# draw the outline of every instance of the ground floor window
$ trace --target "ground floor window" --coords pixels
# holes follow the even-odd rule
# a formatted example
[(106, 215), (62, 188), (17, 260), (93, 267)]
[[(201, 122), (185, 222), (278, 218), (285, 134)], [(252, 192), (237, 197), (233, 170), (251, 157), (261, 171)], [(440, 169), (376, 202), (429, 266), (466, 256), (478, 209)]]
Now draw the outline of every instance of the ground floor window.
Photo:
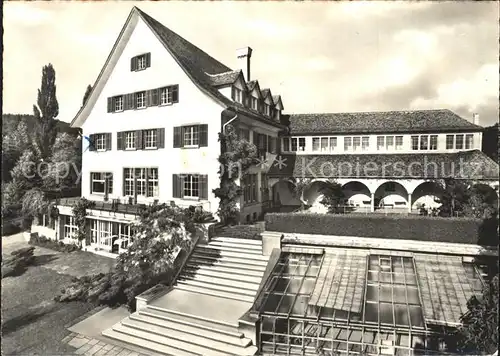
[(248, 174), (242, 181), (244, 202), (247, 203), (256, 202), (257, 200), (257, 174)]
[(97, 247), (105, 250), (109, 250), (113, 252), (117, 252), (118, 246), (122, 249), (126, 249), (133, 240), (133, 231), (130, 225), (131, 224), (108, 221), (102, 221), (91, 219), (90, 222), (90, 237), (91, 243)]
[(75, 222), (75, 220), (73, 216), (63, 216), (64, 231), (63, 238), (66, 239), (75, 239), (77, 238), (76, 233), (77, 235), (78, 228)]

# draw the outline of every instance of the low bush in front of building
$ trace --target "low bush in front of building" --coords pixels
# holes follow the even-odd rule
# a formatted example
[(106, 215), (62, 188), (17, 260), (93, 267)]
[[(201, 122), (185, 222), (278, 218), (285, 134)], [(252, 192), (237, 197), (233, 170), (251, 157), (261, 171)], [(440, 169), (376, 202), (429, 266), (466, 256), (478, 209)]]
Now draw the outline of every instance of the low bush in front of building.
[(399, 215), (388, 216), (375, 214), (370, 215), (344, 214), (340, 215), (301, 213), (270, 213), (265, 215), (266, 230), (290, 233), (315, 234), (345, 236), (367, 237), (391, 239), (398, 239), (458, 243), (489, 245), (499, 245), (494, 223), (472, 218), (448, 218), (411, 215), (407, 216)]
[(111, 306), (127, 305), (131, 310), (135, 310), (135, 297), (158, 284), (170, 285), (179, 268), (177, 256), (190, 250), (193, 246), (193, 239), (199, 228), (198, 224), (206, 223), (213, 220), (213, 216), (199, 209), (184, 209), (162, 204), (145, 207), (139, 216), (140, 220), (134, 227), (136, 232), (134, 240), (126, 252), (122, 253), (118, 256), (113, 270), (106, 274), (100, 274), (74, 279), (70, 285), (62, 289), (60, 293), (54, 299), (60, 302), (67, 302), (76, 300)]
[(253, 225), (240, 225), (222, 226), (216, 229), (216, 235), (226, 237), (247, 239), (254, 240), (260, 240), (262, 239), (260, 234), (264, 231), (258, 223)]
[(74, 244), (64, 244), (63, 242), (50, 239), (42, 235), (34, 234), (30, 236), (29, 244), (57, 251), (66, 253), (70, 253), (82, 249), (78, 245)]

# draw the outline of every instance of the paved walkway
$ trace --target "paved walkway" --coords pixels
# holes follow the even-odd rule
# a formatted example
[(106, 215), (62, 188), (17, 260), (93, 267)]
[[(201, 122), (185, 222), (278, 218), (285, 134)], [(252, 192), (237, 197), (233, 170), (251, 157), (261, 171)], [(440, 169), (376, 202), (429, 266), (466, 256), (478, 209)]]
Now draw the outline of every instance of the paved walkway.
[(149, 356), (146, 354), (141, 354), (137, 352), (127, 349), (123, 347), (117, 346), (92, 338), (88, 338), (80, 334), (72, 333), (62, 340), (63, 343), (66, 343), (76, 349), (73, 355), (98, 356)]

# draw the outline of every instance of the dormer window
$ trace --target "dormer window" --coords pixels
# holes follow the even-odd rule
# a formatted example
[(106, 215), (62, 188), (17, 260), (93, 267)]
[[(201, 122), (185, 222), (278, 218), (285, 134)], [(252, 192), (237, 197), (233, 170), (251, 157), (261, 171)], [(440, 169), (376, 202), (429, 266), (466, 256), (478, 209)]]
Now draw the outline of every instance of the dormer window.
[(274, 116), (276, 120), (280, 120), (280, 117), (281, 111), (277, 109), (275, 110), (275, 114)]
[(266, 104), (264, 106), (264, 111), (265, 115), (270, 116), (271, 116), (271, 109), (270, 105)]
[(255, 110), (258, 110), (258, 99), (254, 97), (251, 97), (250, 102), (251, 108)]
[(232, 98), (234, 101), (242, 104), (243, 102), (243, 92), (241, 89), (234, 87), (233, 86), (232, 94)]

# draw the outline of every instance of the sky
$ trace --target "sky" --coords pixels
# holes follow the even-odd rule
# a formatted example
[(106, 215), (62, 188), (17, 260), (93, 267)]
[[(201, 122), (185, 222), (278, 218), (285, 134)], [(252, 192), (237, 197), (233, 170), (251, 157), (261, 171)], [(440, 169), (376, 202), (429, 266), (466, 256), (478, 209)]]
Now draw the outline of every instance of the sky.
[(251, 66), (252, 79), (258, 79), (261, 88), (271, 88), (272, 94), (281, 94), (286, 113), (307, 113), (433, 109), (449, 109), (471, 121), (473, 113), (478, 113), (481, 126), (488, 126), (498, 121), (499, 73), (498, 22), (499, 2), (480, 1), (476, 2), (287, 2), (197, 2), (181, 1), (137, 2), (129, 1), (71, 2), (4, 2), (3, 105), (3, 113), (31, 113), (40, 84), (42, 67), (51, 62), (56, 70), (57, 97), (60, 109), (58, 120), (70, 122), (80, 107), (87, 85), (94, 83), (132, 7), (136, 6), (232, 69), (239, 69), (235, 50), (249, 45), (253, 50)]

